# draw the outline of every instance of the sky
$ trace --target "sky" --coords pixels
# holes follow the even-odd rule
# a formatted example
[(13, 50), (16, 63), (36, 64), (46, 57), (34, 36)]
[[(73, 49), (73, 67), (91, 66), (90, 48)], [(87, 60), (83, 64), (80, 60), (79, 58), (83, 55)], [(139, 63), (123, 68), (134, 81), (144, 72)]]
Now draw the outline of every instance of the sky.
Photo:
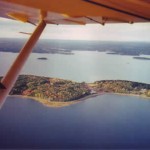
[[(105, 26), (99, 25), (101, 24), (87, 25), (47, 25), (42, 35), (41, 36), (42, 39), (56, 39), (77, 40), (89, 40), (110, 41), (141, 41), (150, 42), (150, 23), (139, 23), (131, 24), (123, 23), (121, 24), (106, 24)], [(30, 36), (18, 32), (33, 32), (35, 28), (36, 27), (28, 23), (24, 23), (7, 19), (1, 18), (0, 19), (0, 38), (27, 38)]]

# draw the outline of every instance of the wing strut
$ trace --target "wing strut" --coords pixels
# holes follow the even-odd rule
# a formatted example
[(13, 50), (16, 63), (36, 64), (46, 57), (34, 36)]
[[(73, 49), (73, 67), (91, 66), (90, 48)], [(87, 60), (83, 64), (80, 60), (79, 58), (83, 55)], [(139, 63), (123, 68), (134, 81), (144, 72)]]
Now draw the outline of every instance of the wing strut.
[(36, 43), (44, 29), (46, 25), (45, 21), (43, 20), (40, 21), (40, 22), (25, 45), (24, 45), (16, 59), (5, 76), (3, 78), (1, 81), (1, 84), (6, 88), (4, 89), (0, 89), (0, 108), (2, 107), (3, 103), (4, 103), (7, 96), (11, 90), (13, 86), (16, 81), (18, 76), (26, 61), (32, 51), (32, 49)]

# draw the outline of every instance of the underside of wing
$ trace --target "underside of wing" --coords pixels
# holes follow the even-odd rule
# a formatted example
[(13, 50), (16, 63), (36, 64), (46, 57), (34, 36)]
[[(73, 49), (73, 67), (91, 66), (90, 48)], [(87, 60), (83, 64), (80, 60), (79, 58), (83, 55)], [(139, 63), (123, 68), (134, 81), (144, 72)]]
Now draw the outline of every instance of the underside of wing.
[(35, 24), (40, 21), (40, 13), (41, 11), (46, 13), (44, 19), (47, 23), (52, 24), (70, 24), (68, 25), (75, 24), (83, 25), (87, 24), (98, 23), (103, 25), (106, 23), (124, 23), (145, 22), (149, 22), (150, 20), (150, 1), (148, 0), (94, 0), (0, 0), (0, 17), (3, 17), (17, 20), (25, 22), (29, 22)]

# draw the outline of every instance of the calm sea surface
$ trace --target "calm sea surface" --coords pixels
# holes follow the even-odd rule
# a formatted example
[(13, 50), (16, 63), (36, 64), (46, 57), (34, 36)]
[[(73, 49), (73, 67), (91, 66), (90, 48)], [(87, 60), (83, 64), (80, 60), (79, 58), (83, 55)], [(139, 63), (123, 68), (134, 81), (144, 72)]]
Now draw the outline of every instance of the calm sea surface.
[[(150, 148), (150, 118), (149, 120), (150, 112), (150, 100), (131, 96), (122, 96), (110, 94), (106, 94), (86, 100), (76, 104), (61, 108), (52, 108), (46, 107), (39, 103), (29, 99), (23, 99), (12, 97), (8, 97), (6, 102), (0, 112), (0, 148)], [(116, 79), (131, 80), (141, 82), (150, 83), (150, 61), (133, 59), (132, 56), (109, 55), (102, 52), (92, 52), (86, 51), (84, 52), (74, 51), (75, 55), (45, 54), (32, 54), (22, 72), (22, 74), (32, 74), (67, 79), (82, 82), (91, 82), (106, 79)], [(0, 52), (0, 75), (4, 75), (17, 54)], [(38, 60), (37, 57), (47, 57), (49, 60)]]
[[(74, 55), (49, 54), (41, 54), (33, 53), (28, 60), (23, 70), (22, 69), (22, 74), (31, 74), (43, 76), (54, 77), (82, 82), (84, 81), (87, 82), (92, 82), (100, 80), (109, 79), (118, 79), (135, 81), (140, 82), (150, 83), (150, 61), (148, 60), (141, 60), (133, 59), (132, 56), (112, 55), (107, 54), (103, 52), (81, 51), (73, 51)], [(12, 53), (8, 53), (0, 52), (0, 75), (4, 75), (13, 61), (17, 55), (18, 54)], [(46, 60), (40, 60), (36, 58), (43, 57), (49, 58)], [(149, 57), (150, 59), (150, 56), (145, 56)]]
[(50, 108), (46, 107), (41, 104), (31, 100), (15, 98), (8, 98), (4, 106), (0, 112), (0, 147), (3, 148), (71, 148), (137, 148), (150, 148), (150, 121), (149, 117), (150, 113), (150, 101), (145, 99), (137, 98), (139, 97), (122, 96), (107, 94), (109, 95), (104, 95), (83, 101), (77, 104), (72, 105), (67, 107), (59, 108)]

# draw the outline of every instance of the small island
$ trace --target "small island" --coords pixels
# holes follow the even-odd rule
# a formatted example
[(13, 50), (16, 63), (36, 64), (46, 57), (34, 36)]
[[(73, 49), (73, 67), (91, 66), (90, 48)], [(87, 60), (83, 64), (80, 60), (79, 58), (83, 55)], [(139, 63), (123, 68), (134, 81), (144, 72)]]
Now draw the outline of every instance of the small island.
[(20, 75), (13, 88), (10, 93), (11, 96), (18, 96), (30, 98), (40, 102), (47, 106), (55, 107), (62, 106), (66, 106), (86, 99), (92, 97), (107, 93), (121, 94), (141, 96), (143, 97), (150, 98), (150, 84), (134, 82), (130, 81), (118, 80), (107, 80), (97, 81), (93, 83), (86, 83), (84, 82), (80, 83), (68, 80), (61, 79), (55, 78), (43, 77), (31, 75)]
[(134, 59), (145, 60), (150, 60), (150, 58), (144, 57), (133, 57)]
[(43, 60), (47, 60), (47, 58), (45, 57), (40, 57), (36, 59)]
[(115, 52), (108, 52), (105, 54), (117, 55), (119, 53)]

